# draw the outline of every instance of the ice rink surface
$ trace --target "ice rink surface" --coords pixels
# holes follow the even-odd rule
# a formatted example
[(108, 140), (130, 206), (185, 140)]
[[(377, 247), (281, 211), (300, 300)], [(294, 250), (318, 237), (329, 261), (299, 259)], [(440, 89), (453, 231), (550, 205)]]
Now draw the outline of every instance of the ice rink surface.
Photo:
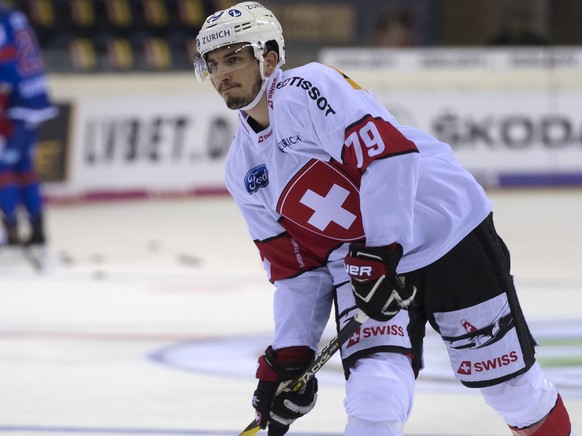
[[(253, 418), (251, 404), (256, 358), (271, 340), (271, 286), (266, 280), (259, 258), (233, 202), (227, 197), (124, 202), (48, 207), (47, 218), (51, 241), (47, 269), (38, 275), (19, 253), (0, 252), (0, 434), (31, 435), (237, 435)], [(560, 389), (578, 435), (582, 433), (582, 190), (490, 191), (495, 204), (495, 223), (511, 252), (518, 291), (531, 328), (539, 343), (538, 358)], [(477, 393), (462, 387), (454, 380), (443, 346), (430, 329), (426, 344), (426, 369), (418, 379), (414, 411), (405, 429), (407, 435), (508, 435), (500, 417), (490, 410)], [(290, 435), (340, 435), (345, 424), (342, 377), (338, 359), (333, 358), (320, 373), (320, 394), (316, 410), (293, 425)], [(335, 333), (330, 324), (323, 340), (329, 340)]]

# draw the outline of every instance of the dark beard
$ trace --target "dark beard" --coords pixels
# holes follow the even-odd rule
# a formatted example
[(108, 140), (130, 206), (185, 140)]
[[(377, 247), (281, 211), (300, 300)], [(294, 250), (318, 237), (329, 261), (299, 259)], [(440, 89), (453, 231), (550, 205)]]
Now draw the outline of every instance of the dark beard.
[(258, 76), (256, 81), (253, 87), (250, 97), (235, 96), (227, 97), (226, 104), (228, 108), (234, 110), (242, 108), (246, 106), (252, 102), (259, 92), (262, 85), (262, 80), (260, 76)]

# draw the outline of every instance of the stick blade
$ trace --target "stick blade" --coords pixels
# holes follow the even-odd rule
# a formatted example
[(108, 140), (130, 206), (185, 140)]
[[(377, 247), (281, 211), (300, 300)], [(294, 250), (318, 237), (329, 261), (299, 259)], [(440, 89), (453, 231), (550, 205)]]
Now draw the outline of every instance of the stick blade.
[(240, 432), (238, 436), (253, 436), (257, 434), (261, 428), (257, 423), (258, 422), (253, 420), (250, 424), (246, 426), (244, 430)]
[(260, 426), (254, 420), (238, 435), (241, 436), (253, 436), (257, 434), (260, 430)]

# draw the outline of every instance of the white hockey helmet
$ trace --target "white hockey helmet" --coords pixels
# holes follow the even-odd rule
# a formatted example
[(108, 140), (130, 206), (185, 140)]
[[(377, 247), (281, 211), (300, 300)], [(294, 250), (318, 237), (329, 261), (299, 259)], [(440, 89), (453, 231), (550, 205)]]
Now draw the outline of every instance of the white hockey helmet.
[(263, 61), (263, 55), (265, 54), (266, 42), (274, 40), (278, 46), (279, 61), (278, 68), (285, 63), (285, 46), (280, 23), (271, 11), (258, 2), (248, 1), (237, 4), (230, 8), (216, 12), (207, 18), (196, 38), (197, 53), (194, 62), (194, 67), (197, 79), (201, 81), (209, 77), (206, 61), (206, 55), (211, 51), (226, 46), (241, 43), (247, 43), (253, 47), (254, 55), (260, 63), (261, 76), (264, 80)]

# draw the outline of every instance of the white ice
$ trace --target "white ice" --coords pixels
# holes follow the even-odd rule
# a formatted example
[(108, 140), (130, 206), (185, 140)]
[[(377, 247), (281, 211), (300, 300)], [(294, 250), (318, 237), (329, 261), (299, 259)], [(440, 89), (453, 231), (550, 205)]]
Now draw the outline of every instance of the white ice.
[[(237, 435), (253, 418), (250, 400), (254, 385), (255, 361), (271, 338), (271, 285), (267, 282), (255, 248), (233, 202), (228, 197), (175, 200), (158, 200), (47, 207), (47, 219), (51, 243), (45, 272), (36, 274), (20, 253), (0, 252), (0, 434), (31, 435)], [(540, 340), (539, 359), (560, 388), (578, 434), (582, 432), (582, 190), (524, 190), (489, 192), (495, 203), (495, 223), (510, 248), (520, 298), (534, 334)], [(407, 435), (508, 435), (501, 418), (489, 409), (478, 394), (455, 383), (443, 347), (434, 333), (429, 331), (426, 346), (427, 367), (418, 380), (414, 413), (405, 428)], [(340, 435), (344, 426), (342, 375), (338, 359), (333, 359), (320, 374), (320, 395), (316, 410), (293, 425), (290, 435)], [(328, 340), (335, 332), (330, 324), (324, 339)]]

